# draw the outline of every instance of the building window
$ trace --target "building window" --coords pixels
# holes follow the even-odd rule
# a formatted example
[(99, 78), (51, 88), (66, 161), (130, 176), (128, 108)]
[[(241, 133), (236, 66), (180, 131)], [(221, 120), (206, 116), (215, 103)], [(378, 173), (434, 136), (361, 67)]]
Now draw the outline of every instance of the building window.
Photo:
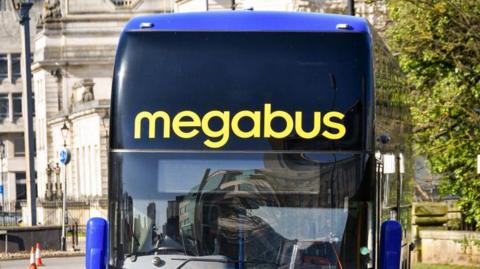
[(25, 144), (24, 137), (22, 136), (20, 137), (16, 137), (14, 140), (14, 156), (19, 157), (25, 156)]
[(7, 0), (0, 0), (0, 11), (7, 11)]
[(24, 172), (17, 172), (16, 174), (15, 172), (16, 191), (16, 199), (19, 200), (26, 200), (27, 196), (26, 181), (26, 173)]
[(8, 63), (7, 54), (0, 54), (0, 79), (8, 77)]
[(14, 79), (20, 77), (21, 75), (21, 54), (17, 53), (13, 53), (12, 55), (11, 53), (12, 65), (12, 75)]
[(14, 120), (22, 116), (22, 94), (20, 93), (14, 93), (13, 95), (12, 93), (13, 112), (13, 116)]
[(35, 101), (36, 103), (35, 98), (35, 93), (32, 92), (32, 117), (35, 117), (36, 113), (35, 106), (36, 108)]
[(0, 120), (3, 119), (8, 118), (9, 114), (9, 103), (8, 94), (0, 94)]

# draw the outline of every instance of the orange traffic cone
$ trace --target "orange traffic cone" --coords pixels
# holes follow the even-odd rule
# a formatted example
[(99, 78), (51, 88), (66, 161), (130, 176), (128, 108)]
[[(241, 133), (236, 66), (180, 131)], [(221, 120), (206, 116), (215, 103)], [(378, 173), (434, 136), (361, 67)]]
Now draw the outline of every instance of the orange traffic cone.
[(41, 252), (40, 245), (38, 242), (36, 245), (35, 258), (35, 262), (37, 266), (43, 266), (41, 255)]
[(30, 256), (30, 264), (29, 268), (31, 269), (35, 269), (37, 268), (35, 262), (35, 249), (32, 245)]

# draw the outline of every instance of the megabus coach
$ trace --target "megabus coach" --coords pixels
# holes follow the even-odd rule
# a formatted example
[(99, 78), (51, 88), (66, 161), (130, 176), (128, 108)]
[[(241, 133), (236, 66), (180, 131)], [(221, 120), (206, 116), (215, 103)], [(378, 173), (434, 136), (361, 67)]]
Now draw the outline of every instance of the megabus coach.
[(408, 268), (411, 248), (410, 219), (412, 184), (409, 111), (405, 84), (397, 65), (377, 35), (364, 19), (350, 16), (246, 11), (172, 14), (135, 17), (128, 22), (120, 37), (115, 63), (111, 104), (111, 128), (109, 162), (109, 220), (91, 219), (87, 226), (87, 268), (284, 268), (389, 269)]

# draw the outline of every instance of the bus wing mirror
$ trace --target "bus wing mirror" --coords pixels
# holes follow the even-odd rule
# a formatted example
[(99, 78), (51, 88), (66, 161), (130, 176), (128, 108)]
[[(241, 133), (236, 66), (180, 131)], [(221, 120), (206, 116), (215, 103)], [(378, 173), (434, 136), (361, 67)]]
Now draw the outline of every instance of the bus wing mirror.
[(380, 242), (380, 269), (399, 269), (400, 267), (401, 250), (402, 234), (402, 228), (401, 224), (397, 221), (393, 220), (389, 220), (382, 223), (381, 229)]
[(87, 222), (86, 237), (86, 252), (85, 263), (86, 269), (107, 269), (108, 253), (108, 224), (106, 220), (102, 218), (92, 218)]

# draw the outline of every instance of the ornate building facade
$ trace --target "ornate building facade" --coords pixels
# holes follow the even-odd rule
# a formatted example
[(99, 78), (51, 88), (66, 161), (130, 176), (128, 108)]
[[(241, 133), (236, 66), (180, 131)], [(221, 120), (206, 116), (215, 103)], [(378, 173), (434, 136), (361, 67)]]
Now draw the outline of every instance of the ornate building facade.
[[(110, 93), (116, 44), (123, 26), (132, 16), (140, 14), (172, 12), (173, 4), (169, 0), (132, 0), (128, 1), (108, 0), (47, 0), (44, 6), (43, 15), (38, 25), (35, 41), (35, 58), (32, 66), (36, 113), (36, 135), (38, 187), (38, 222), (45, 224), (61, 224), (61, 198), (66, 194), (69, 221), (83, 225), (91, 216), (106, 216), (107, 182), (108, 177), (107, 160)], [(65, 166), (58, 165), (58, 152), (65, 144), (72, 154), (71, 162)], [(62, 183), (66, 176), (67, 192), (63, 193)]]
[[(21, 53), (22, 43), (20, 33), (20, 25), (11, 6), (11, 1), (4, 0), (0, 0), (0, 144), (3, 144), (3, 151), (0, 149), (0, 183), (2, 191), (0, 194), (0, 212), (14, 212), (19, 210), (21, 202), (26, 200), (26, 181), (24, 131), (24, 120), (22, 111), (23, 95), (23, 84), (21, 74)], [(36, 20), (40, 14), (43, 1), (34, 1), (34, 5), (30, 13), (32, 18), (30, 22), (30, 27), (34, 28)]]

